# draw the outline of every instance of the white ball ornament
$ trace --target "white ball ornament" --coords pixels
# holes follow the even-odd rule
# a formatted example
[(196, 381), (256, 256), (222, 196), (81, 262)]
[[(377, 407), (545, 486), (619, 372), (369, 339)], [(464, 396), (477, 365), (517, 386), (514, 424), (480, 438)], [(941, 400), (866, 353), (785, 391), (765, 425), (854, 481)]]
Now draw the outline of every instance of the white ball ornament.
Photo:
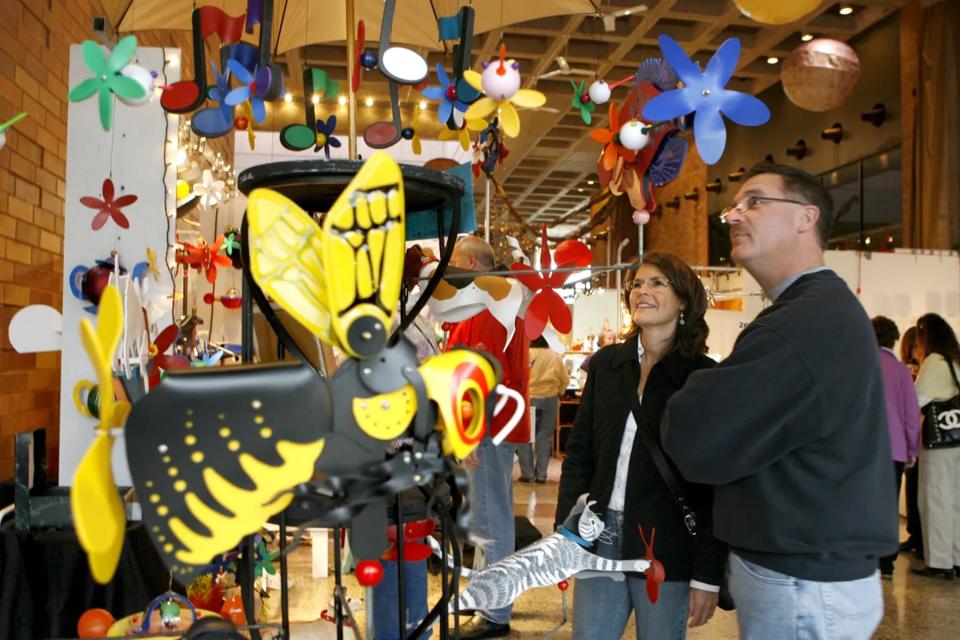
[(484, 94), (496, 101), (507, 100), (517, 93), (521, 85), (521, 80), (518, 63), (513, 60), (507, 60), (502, 63), (498, 61), (487, 64), (481, 75), (481, 83)]
[(609, 101), (611, 95), (611, 91), (608, 84), (602, 80), (597, 80), (591, 84), (588, 90), (588, 94), (592, 102), (598, 105), (602, 105)]
[(625, 148), (631, 151), (638, 151), (646, 147), (649, 141), (649, 135), (643, 130), (646, 125), (636, 120), (630, 120), (621, 127), (619, 134), (619, 140), (621, 145)]
[(632, 217), (635, 224), (639, 225), (643, 225), (647, 224), (650, 220), (650, 213), (645, 210), (635, 210)]
[(153, 76), (148, 70), (141, 66), (133, 64), (129, 64), (120, 70), (120, 74), (132, 79), (145, 88), (145, 93), (140, 99), (120, 99), (124, 102), (131, 105), (141, 104), (149, 100), (153, 95), (155, 87), (155, 81)]

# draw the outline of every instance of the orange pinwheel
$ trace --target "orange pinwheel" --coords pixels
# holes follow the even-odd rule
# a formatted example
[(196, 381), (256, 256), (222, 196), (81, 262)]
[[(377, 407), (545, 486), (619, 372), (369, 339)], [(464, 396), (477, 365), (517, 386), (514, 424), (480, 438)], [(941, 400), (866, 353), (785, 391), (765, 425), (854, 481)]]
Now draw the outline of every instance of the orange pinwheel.
[(633, 162), (636, 157), (636, 153), (624, 147), (619, 143), (620, 121), (617, 106), (611, 101), (609, 109), (609, 129), (594, 129), (590, 135), (593, 140), (605, 145), (602, 154), (601, 162), (604, 169), (610, 171), (615, 166), (618, 156), (623, 158), (627, 162)]

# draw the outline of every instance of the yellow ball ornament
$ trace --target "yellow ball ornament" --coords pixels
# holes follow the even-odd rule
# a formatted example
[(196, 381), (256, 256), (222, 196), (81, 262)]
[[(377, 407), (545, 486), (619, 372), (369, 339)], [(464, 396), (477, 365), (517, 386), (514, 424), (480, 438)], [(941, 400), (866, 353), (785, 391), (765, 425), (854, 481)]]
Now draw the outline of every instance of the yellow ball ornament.
[(820, 0), (789, 0), (783, 1), (759, 0), (734, 0), (735, 4), (742, 14), (757, 22), (765, 24), (785, 24), (797, 20), (810, 13), (820, 5)]

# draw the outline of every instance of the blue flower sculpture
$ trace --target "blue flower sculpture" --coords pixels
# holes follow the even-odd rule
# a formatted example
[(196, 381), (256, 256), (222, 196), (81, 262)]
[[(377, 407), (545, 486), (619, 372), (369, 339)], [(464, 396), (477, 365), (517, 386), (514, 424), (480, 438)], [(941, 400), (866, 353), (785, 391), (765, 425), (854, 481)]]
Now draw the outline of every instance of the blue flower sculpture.
[(341, 147), (341, 141), (333, 136), (337, 123), (337, 119), (336, 115), (331, 115), (325, 123), (322, 118), (317, 120), (316, 126), (317, 134), (314, 152), (318, 152), (322, 149), (325, 153), (326, 159), (330, 160), (330, 151), (331, 147), (337, 148)]
[(681, 88), (665, 92), (647, 102), (643, 110), (643, 118), (649, 122), (660, 122), (667, 121), (695, 112), (693, 129), (696, 145), (702, 159), (709, 165), (718, 161), (724, 150), (726, 139), (724, 116), (740, 125), (755, 126), (763, 124), (769, 120), (770, 112), (767, 106), (755, 97), (741, 92), (725, 89), (736, 67), (740, 52), (740, 41), (732, 37), (722, 44), (708, 63), (704, 73), (693, 63), (677, 42), (668, 36), (660, 35), (659, 42), (663, 55), (685, 86)]
[(264, 99), (271, 86), (271, 70), (267, 67), (257, 68), (253, 75), (240, 63), (233, 59), (229, 59), (227, 63), (230, 71), (233, 75), (243, 85), (230, 91), (226, 96), (224, 102), (230, 106), (238, 106), (249, 99), (252, 107), (252, 114), (256, 123), (261, 123), (265, 120), (266, 114)]
[(230, 72), (229, 68), (224, 70), (222, 74), (219, 72), (215, 62), (211, 61), (212, 68), (215, 80), (215, 85), (209, 89), (209, 98), (219, 104), (219, 110), (223, 120), (232, 124), (233, 120), (233, 109), (230, 105), (226, 103), (226, 98), (230, 91)]
[(456, 87), (449, 79), (442, 64), (438, 63), (436, 67), (436, 72), (441, 86), (430, 86), (425, 88), (422, 93), (428, 99), (441, 101), (438, 110), (438, 118), (442, 125), (446, 125), (452, 114), (454, 109), (463, 112), (467, 111), (468, 105), (458, 99)]

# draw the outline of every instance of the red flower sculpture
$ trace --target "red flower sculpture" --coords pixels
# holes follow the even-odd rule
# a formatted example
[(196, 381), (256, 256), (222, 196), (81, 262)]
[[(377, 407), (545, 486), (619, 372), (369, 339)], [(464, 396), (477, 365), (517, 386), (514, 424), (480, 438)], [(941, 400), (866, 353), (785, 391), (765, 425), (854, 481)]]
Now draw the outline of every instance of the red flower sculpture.
[(81, 197), (80, 201), (84, 206), (98, 210), (92, 222), (92, 230), (98, 230), (103, 227), (108, 219), (112, 218), (117, 225), (125, 229), (129, 228), (129, 221), (120, 208), (133, 204), (139, 197), (130, 193), (115, 199), (115, 188), (111, 179), (107, 178), (103, 181), (102, 190), (103, 200), (90, 196)]
[(166, 351), (173, 345), (179, 334), (179, 328), (177, 324), (172, 324), (161, 332), (149, 348), (150, 359), (148, 363), (149, 377), (149, 387), (152, 388), (161, 383), (161, 371), (190, 368), (190, 362), (178, 355), (167, 355)]
[(226, 236), (220, 235), (213, 245), (208, 245), (204, 239), (200, 238), (197, 247), (188, 243), (183, 243), (184, 250), (177, 255), (177, 262), (205, 272), (207, 281), (212, 284), (216, 281), (218, 266), (232, 266), (232, 259), (228, 256), (218, 255)]
[[(559, 333), (568, 333), (572, 328), (572, 317), (568, 306), (554, 289), (563, 286), (571, 273), (567, 271), (554, 271), (545, 278), (540, 273), (528, 266), (521, 263), (516, 263), (510, 267), (516, 278), (534, 294), (524, 316), (524, 331), (527, 338), (533, 340), (541, 336), (548, 320)], [(581, 242), (573, 240), (566, 240), (558, 245), (554, 253), (557, 268), (582, 267), (590, 265), (593, 256), (589, 248)], [(542, 226), (542, 246), (540, 262), (541, 269), (550, 270), (551, 258), (547, 241), (546, 226)]]

